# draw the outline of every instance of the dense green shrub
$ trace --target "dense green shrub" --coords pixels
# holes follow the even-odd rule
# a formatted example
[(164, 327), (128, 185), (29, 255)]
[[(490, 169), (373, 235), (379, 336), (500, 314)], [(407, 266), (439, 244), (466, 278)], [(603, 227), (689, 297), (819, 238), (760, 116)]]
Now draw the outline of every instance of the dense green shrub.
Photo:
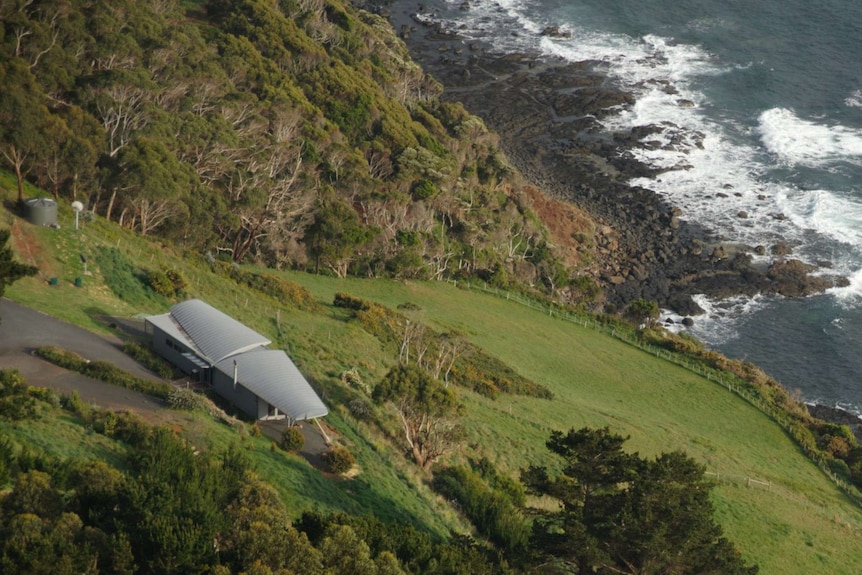
[(362, 420), (368, 417), (372, 412), (372, 405), (367, 401), (359, 397), (357, 397), (348, 402), (347, 406), (350, 413), (358, 420)]
[(157, 293), (165, 297), (172, 298), (176, 294), (172, 283), (164, 271), (160, 270), (153, 270), (148, 273), (147, 278), (148, 285)]
[(284, 428), (281, 434), (280, 447), (284, 450), (293, 453), (299, 453), (304, 445), (305, 439), (301, 429), (297, 426), (289, 426)]
[[(477, 472), (466, 467), (454, 466), (438, 470), (434, 475), (432, 486), (435, 491), (448, 499), (456, 501), (461, 509), (477, 530), (503, 550), (509, 553), (518, 553), (526, 548), (530, 532), (528, 523), (516, 506), (516, 502), (508, 490), (498, 488), (492, 485)], [(517, 499), (523, 501), (523, 489)], [(496, 472), (487, 471), (497, 478)], [(486, 469), (489, 464), (485, 463)]]
[(272, 297), (284, 305), (291, 305), (299, 309), (313, 311), (320, 308), (312, 293), (298, 283), (272, 275), (256, 273), (244, 270), (238, 266), (224, 262), (214, 262), (213, 270), (222, 275), (265, 295)]
[(12, 421), (35, 418), (38, 414), (36, 399), (29, 393), (28, 388), (23, 378), (17, 370), (1, 370), (0, 375), (0, 418)]
[(69, 396), (64, 396), (62, 403), (63, 408), (77, 415), (83, 419), (88, 419), (92, 408), (82, 400), (77, 390), (74, 390)]
[(159, 376), (165, 379), (170, 379), (174, 377), (175, 371), (172, 365), (157, 354), (148, 347), (136, 343), (130, 342), (123, 345), (123, 351), (142, 365)]
[(162, 268), (164, 269), (150, 271), (147, 275), (147, 281), (149, 286), (157, 293), (167, 298), (175, 298), (181, 296), (184, 292), (186, 285), (186, 281), (179, 271), (171, 268)]
[(61, 403), (60, 396), (54, 390), (47, 388), (28, 386), (28, 394), (32, 397), (49, 405), (52, 407), (60, 407)]
[(324, 454), (324, 459), (330, 472), (336, 474), (343, 474), (350, 470), (355, 464), (355, 458), (346, 447), (340, 446), (335, 446)]
[(193, 411), (207, 411), (207, 399), (198, 393), (190, 389), (184, 388), (173, 388), (168, 395), (168, 404), (170, 408), (178, 410)]
[(414, 183), (411, 191), (415, 200), (425, 200), (435, 197), (439, 192), (439, 188), (432, 182), (426, 179), (421, 179)]
[(353, 296), (344, 292), (339, 292), (334, 295), (333, 304), (334, 306), (358, 311), (363, 310), (367, 310), (372, 304), (361, 299)]

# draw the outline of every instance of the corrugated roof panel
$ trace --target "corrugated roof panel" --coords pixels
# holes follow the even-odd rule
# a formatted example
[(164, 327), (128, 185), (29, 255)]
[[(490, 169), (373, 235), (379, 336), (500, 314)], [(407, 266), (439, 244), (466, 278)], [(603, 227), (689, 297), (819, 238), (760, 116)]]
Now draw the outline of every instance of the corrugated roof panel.
[(237, 380), (256, 395), (295, 420), (304, 420), (327, 416), (328, 410), (311, 386), (285, 352), (278, 350), (257, 350), (224, 359), (216, 365), (218, 369), (233, 376), (234, 360), (237, 365)]
[(213, 363), (217, 363), (224, 358), (271, 344), (270, 340), (217, 309), (198, 299), (192, 299), (174, 305), (171, 309), (171, 315), (203, 354)]

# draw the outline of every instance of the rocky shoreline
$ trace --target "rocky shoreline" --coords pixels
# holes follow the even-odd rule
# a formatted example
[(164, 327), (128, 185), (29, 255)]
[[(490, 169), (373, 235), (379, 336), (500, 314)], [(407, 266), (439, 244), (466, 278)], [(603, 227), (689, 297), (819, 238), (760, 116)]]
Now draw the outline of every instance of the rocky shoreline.
[[(703, 293), (716, 299), (741, 294), (780, 294), (790, 297), (808, 296), (836, 285), (836, 278), (810, 275), (817, 268), (791, 258), (789, 245), (743, 246), (730, 244), (681, 218), (682, 213), (651, 190), (627, 185), (632, 178), (655, 176), (657, 172), (633, 158), (632, 149), (662, 145), (648, 136), (665, 128), (649, 125), (626, 132), (607, 133), (599, 121), (621, 107), (633, 105), (634, 97), (613, 85), (594, 62), (547, 61), (528, 54), (494, 52), (493, 46), (461, 38), (456, 31), (445, 29), (414, 0), (372, 0), (363, 7), (385, 15), (409, 47), (413, 58), (445, 86), (443, 99), (460, 102), (501, 136), (501, 149), (527, 180), (550, 195), (571, 202), (587, 212), (597, 223), (594, 237), (595, 261), (591, 269), (605, 290), (608, 310), (619, 309), (638, 297), (659, 302), (660, 306), (686, 316), (702, 312), (690, 296)], [(751, 255), (770, 252), (777, 257), (769, 267), (753, 265)], [(679, 137), (697, 140), (697, 134), (684, 134)], [(560, 33), (551, 27), (542, 34)], [(672, 94), (672, 85), (664, 88)]]
[[(595, 234), (596, 261), (592, 271), (599, 277), (607, 296), (607, 307), (618, 309), (638, 297), (657, 301), (663, 307), (686, 317), (703, 312), (691, 298), (695, 293), (720, 298), (741, 294), (777, 294), (801, 298), (847, 282), (846, 278), (812, 276), (815, 267), (792, 258), (792, 247), (781, 243), (770, 246), (741, 246), (711, 236), (706, 230), (681, 218), (682, 213), (651, 190), (626, 184), (635, 177), (654, 176), (656, 172), (633, 158), (630, 151), (638, 147), (662, 145), (648, 136), (662, 127), (645, 126), (625, 133), (607, 133), (599, 122), (618, 107), (632, 105), (634, 97), (614, 86), (602, 72), (597, 62), (542, 61), (534, 55), (495, 52), (493, 45), (464, 39), (455, 31), (443, 29), (417, 0), (355, 0), (362, 8), (386, 16), (407, 45), (414, 60), (445, 86), (443, 99), (460, 102), (501, 136), (501, 149), (529, 182), (556, 198), (571, 202), (587, 212), (597, 223)], [(862, 442), (862, 418), (841, 408), (810, 404), (807, 409), (816, 418), (848, 426)], [(751, 254), (772, 254), (775, 260), (767, 267), (753, 266)], [(556, 35), (560, 30), (549, 27), (541, 34)], [(698, 140), (698, 133), (682, 136)], [(468, 0), (460, 8), (469, 11)], [(727, 195), (739, 193), (727, 188)], [(680, 99), (679, 106), (691, 105)], [(664, 88), (673, 94), (672, 85)]]

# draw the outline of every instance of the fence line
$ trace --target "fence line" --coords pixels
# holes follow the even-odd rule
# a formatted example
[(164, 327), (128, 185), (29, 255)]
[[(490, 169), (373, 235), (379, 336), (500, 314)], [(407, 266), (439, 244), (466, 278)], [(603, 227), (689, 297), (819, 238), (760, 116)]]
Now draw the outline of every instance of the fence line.
[(714, 477), (716, 482), (734, 483), (735, 484), (744, 485), (751, 488), (759, 488), (764, 489), (767, 491), (772, 491), (772, 482), (758, 479), (749, 476), (723, 473), (710, 471), (705, 471), (704, 475), (708, 477)]
[[(734, 375), (720, 370), (714, 369), (653, 345), (646, 344), (638, 340), (633, 333), (626, 330), (618, 330), (616, 326), (605, 324), (585, 314), (577, 314), (567, 310), (555, 309), (553, 305), (544, 305), (539, 302), (505, 290), (502, 294), (498, 287), (488, 288), (487, 283), (483, 285), (461, 280), (462, 287), (477, 290), (513, 301), (532, 309), (580, 326), (598, 331), (692, 372), (720, 385), (741, 398), (780, 425), (800, 447), (806, 455), (835, 485), (858, 505), (862, 506), (862, 495), (857, 488), (844, 480), (830, 469), (825, 458), (809, 447), (797, 441), (789, 418), (786, 413), (769, 404), (746, 387), (750, 384)], [(458, 287), (458, 280), (444, 280)]]

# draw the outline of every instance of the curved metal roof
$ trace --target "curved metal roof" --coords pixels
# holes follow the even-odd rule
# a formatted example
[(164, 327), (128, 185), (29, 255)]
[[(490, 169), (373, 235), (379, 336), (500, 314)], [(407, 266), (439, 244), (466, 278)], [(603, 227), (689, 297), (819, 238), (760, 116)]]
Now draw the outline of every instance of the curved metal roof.
[(270, 340), (215, 308), (198, 299), (192, 299), (174, 305), (170, 311), (171, 315), (196, 346), (212, 363), (216, 363), (228, 357), (271, 344)]
[(224, 359), (215, 366), (226, 374), (233, 374), (234, 362), (236, 362), (237, 380), (256, 395), (295, 420), (303, 420), (326, 416), (329, 411), (295, 365), (283, 351), (260, 349)]

